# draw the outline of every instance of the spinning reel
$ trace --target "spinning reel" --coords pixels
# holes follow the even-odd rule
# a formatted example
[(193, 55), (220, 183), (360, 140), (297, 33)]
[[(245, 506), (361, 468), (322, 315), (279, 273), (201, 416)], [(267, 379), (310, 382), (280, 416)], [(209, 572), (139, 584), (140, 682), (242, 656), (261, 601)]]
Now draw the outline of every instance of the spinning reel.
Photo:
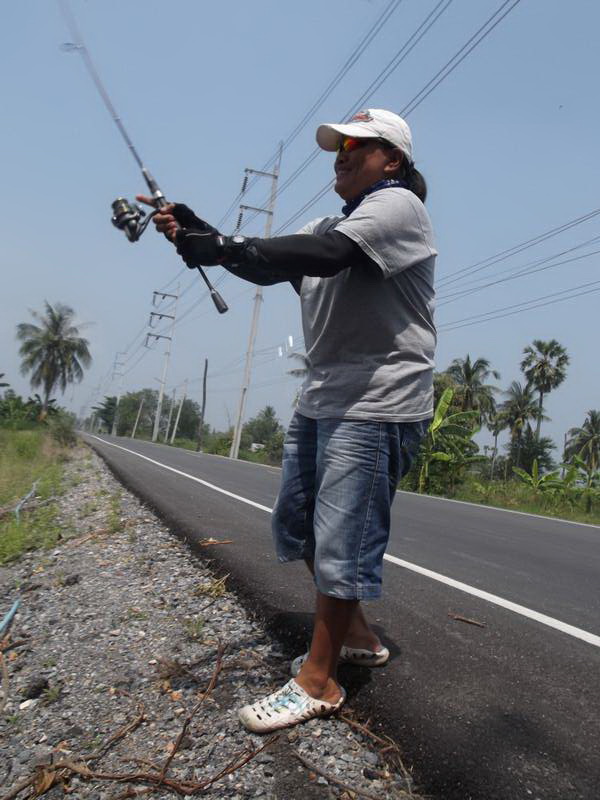
[(138, 204), (132, 204), (125, 198), (119, 196), (112, 204), (113, 214), (111, 220), (114, 226), (123, 231), (130, 242), (136, 242), (144, 232), (156, 211), (153, 212), (148, 215)]

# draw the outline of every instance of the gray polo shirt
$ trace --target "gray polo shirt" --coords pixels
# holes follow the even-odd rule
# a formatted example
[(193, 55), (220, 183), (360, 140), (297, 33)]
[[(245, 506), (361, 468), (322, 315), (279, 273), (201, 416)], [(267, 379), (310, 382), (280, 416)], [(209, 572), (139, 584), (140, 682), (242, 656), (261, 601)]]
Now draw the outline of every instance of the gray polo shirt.
[(367, 196), (349, 217), (325, 217), (309, 223), (299, 233), (323, 234), (333, 230), (343, 233), (359, 245), (381, 270), (380, 276), (360, 267), (346, 269), (329, 278), (303, 277), (301, 287), (301, 307), (308, 371), (298, 404), (298, 412), (310, 418), (339, 418), (396, 422), (425, 420), (433, 415), (433, 359), (436, 335), (433, 319), (434, 303), (434, 266), (436, 253), (430, 219), (421, 201), (411, 191), (400, 188), (384, 188)]

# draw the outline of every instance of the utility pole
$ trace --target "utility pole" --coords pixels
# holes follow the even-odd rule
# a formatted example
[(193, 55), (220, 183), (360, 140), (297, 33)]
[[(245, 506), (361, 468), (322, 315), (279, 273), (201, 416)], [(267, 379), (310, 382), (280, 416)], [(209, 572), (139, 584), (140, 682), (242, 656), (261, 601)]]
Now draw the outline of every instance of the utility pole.
[(184, 388), (183, 393), (178, 409), (170, 441), (170, 444), (173, 444), (175, 439), (180, 419), (183, 404), (186, 398), (187, 390), (187, 378), (184, 383)]
[(160, 302), (168, 297), (174, 300), (173, 315), (159, 312), (150, 312), (149, 326), (152, 327), (163, 319), (171, 319), (170, 335), (147, 333), (145, 345), (148, 346), (148, 342), (151, 337), (156, 340), (163, 339), (167, 341), (164, 364), (161, 378), (152, 436), (152, 442), (157, 442), (164, 392), (171, 353), (172, 341), (176, 317), (176, 310), (179, 293), (179, 285), (177, 288), (177, 294), (172, 294), (156, 291), (153, 292), (153, 299), (152, 303), (156, 308), (156, 301), (158, 297)]
[(166, 428), (164, 438), (164, 442), (166, 443), (168, 442), (171, 423), (172, 416), (175, 403), (176, 389), (174, 387), (172, 394), (170, 408)]
[(208, 364), (208, 359), (205, 357), (204, 366), (203, 381), (202, 402), (200, 418), (198, 430), (196, 451), (199, 452), (202, 450), (204, 430), (204, 425), (206, 402), (207, 376)]
[(111, 431), (111, 435), (116, 436), (117, 434), (117, 428), (119, 405), (123, 389), (123, 374), (122, 369), (124, 365), (125, 361), (119, 361), (119, 356), (125, 356), (126, 352), (117, 352), (115, 358), (113, 367), (112, 380), (114, 380), (117, 376), (119, 379), (115, 409)]
[[(257, 332), (260, 309), (262, 302), (262, 287), (257, 286), (254, 301), (254, 305), (243, 379), (236, 423), (229, 457), (237, 460), (238, 456), (247, 395), (249, 389), (254, 346)], [(269, 238), (271, 234), (278, 180), (282, 157), (283, 143), (280, 143), (277, 161), (273, 173), (250, 169), (246, 169), (246, 175), (253, 174), (271, 178), (271, 192), (268, 206), (266, 209), (240, 205), (240, 214), (238, 218), (238, 229), (241, 224), (243, 210), (251, 210), (266, 214), (265, 238)]]
[(144, 397), (142, 397), (140, 403), (131, 435), (131, 439), (134, 439), (140, 418), (144, 402)]

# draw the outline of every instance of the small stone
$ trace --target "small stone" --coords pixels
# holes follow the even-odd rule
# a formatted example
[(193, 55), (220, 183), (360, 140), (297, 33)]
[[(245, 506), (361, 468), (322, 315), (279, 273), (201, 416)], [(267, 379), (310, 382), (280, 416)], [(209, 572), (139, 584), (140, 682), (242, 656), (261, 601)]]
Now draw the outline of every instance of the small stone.
[(60, 737), (62, 739), (69, 740), (82, 737), (85, 733), (82, 727), (76, 724), (70, 726), (65, 729)]
[(73, 586), (81, 581), (80, 575), (76, 574), (72, 574), (65, 577), (62, 582), (64, 586)]
[(188, 750), (192, 748), (194, 744), (193, 739), (189, 736), (185, 734), (179, 745), (178, 750)]
[(320, 785), (328, 785), (328, 781), (322, 776), (319, 776), (317, 779), (317, 783)]
[(364, 777), (370, 780), (377, 780), (379, 776), (375, 771), (368, 767), (363, 768), (363, 773)]
[(369, 751), (364, 754), (364, 759), (370, 764), (376, 766), (379, 762), (379, 757), (377, 753), (370, 751)]
[(43, 747), (39, 747), (34, 750), (32, 754), (32, 757), (30, 762), (32, 766), (41, 766), (46, 765), (52, 763), (52, 750)]
[(38, 699), (29, 699), (19, 704), (19, 708), (20, 710), (24, 710), (35, 707), (39, 701)]

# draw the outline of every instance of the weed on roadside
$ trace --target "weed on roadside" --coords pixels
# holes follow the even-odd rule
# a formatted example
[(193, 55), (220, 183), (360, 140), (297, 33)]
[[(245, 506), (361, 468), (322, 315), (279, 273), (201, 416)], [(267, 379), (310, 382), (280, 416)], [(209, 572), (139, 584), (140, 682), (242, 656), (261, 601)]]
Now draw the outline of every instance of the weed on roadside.
[(63, 537), (63, 527), (58, 520), (58, 510), (56, 504), (49, 504), (27, 514), (22, 514), (19, 521), (12, 517), (0, 526), (0, 564), (6, 563), (17, 558), (25, 552), (40, 548), (52, 548)]
[(195, 641), (201, 638), (205, 623), (203, 617), (196, 617), (191, 619), (186, 620), (184, 624), (185, 631), (189, 639)]
[(215, 598), (223, 596), (226, 592), (226, 582), (229, 576), (229, 573), (220, 578), (216, 578), (212, 580), (206, 581), (200, 584), (193, 590), (193, 594), (198, 597), (205, 596)]
[(110, 533), (115, 533), (119, 531), (121, 527), (121, 512), (122, 492), (117, 490), (111, 497), (109, 503), (110, 507), (107, 526)]
[(49, 687), (43, 692), (41, 697), (42, 701), (45, 705), (49, 705), (57, 702), (60, 698), (62, 690), (62, 685), (56, 683), (56, 685)]

